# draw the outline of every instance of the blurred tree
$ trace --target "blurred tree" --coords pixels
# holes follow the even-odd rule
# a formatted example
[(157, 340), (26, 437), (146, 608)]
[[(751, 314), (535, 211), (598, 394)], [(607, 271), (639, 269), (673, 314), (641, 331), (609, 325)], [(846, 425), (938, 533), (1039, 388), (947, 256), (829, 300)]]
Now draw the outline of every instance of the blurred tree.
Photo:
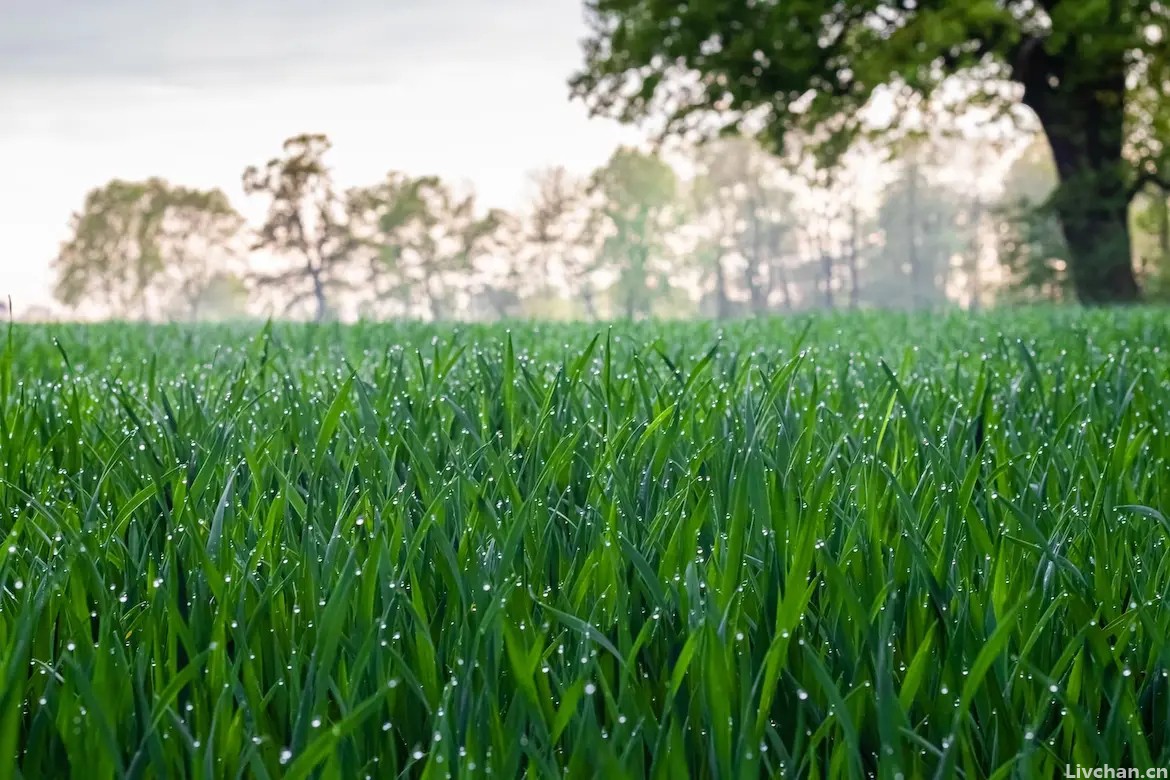
[(426, 229), (412, 247), (412, 252), (417, 261), (415, 267), (421, 275), (421, 286), (429, 317), (434, 320), (449, 319), (457, 314), (457, 297), (462, 285), (477, 269), (477, 264), (490, 256), (497, 256), (504, 240), (503, 231), (508, 216), (502, 211), (492, 209), (485, 214), (479, 213), (474, 192), (459, 192), (437, 180), (435, 185), (423, 190), (426, 203)]
[(420, 260), (417, 256), (417, 246), (432, 227), (433, 217), (429, 212), (428, 192), (443, 185), (435, 176), (413, 177), (404, 173), (391, 171), (376, 185), (351, 189), (346, 196), (351, 231), (357, 243), (365, 252), (369, 297), (366, 302), (373, 313), (383, 312), (387, 303), (393, 304), (398, 315), (408, 313), (421, 297)]
[(957, 239), (956, 256), (950, 271), (948, 294), (951, 299), (971, 311), (979, 310), (992, 301), (999, 271), (994, 246), (995, 233), (998, 228), (994, 207), (1001, 192), (1004, 175), (1002, 166), (1008, 158), (1009, 139), (1018, 140), (1018, 133), (1007, 133), (1008, 128), (980, 126), (961, 135), (935, 134), (931, 139), (931, 167), (939, 183), (945, 186), (956, 209), (954, 231)]
[(868, 275), (876, 230), (873, 217), (862, 203), (862, 181), (873, 176), (874, 150), (859, 144), (844, 155), (836, 169), (828, 170), (817, 165), (815, 159), (802, 155), (795, 155), (791, 168), (801, 184), (797, 201), (797, 217), (796, 234), (801, 251), (793, 275), (793, 297), (804, 308), (845, 306), (856, 309), (862, 305), (864, 285), (869, 281)]
[(247, 312), (248, 290), (245, 281), (237, 274), (226, 271), (218, 271), (207, 277), (200, 287), (192, 289), (193, 297), (189, 300), (193, 319), (208, 321), (220, 321), (237, 319), (245, 316)]
[(186, 309), (188, 319), (197, 320), (207, 316), (223, 318), (230, 300), (231, 316), (241, 315), (247, 302), (247, 290), (242, 281), (231, 268), (242, 253), (241, 242), (245, 221), (231, 205), (226, 196), (219, 190), (205, 191), (172, 188), (162, 238), (165, 257), (172, 258), (166, 265), (162, 283), (173, 292), (177, 303)]
[(1008, 170), (999, 202), (994, 208), (998, 223), (997, 252), (1001, 263), (1007, 273), (1007, 284), (1014, 296), (1052, 301), (1065, 300), (1071, 292), (1067, 266), (1068, 252), (1059, 220), (1053, 210), (1050, 198), (1058, 185), (1056, 170), (1047, 140), (1038, 134), (1021, 151)]
[(700, 146), (695, 154), (696, 178), (692, 185), (692, 198), (696, 219), (704, 226), (704, 235), (695, 255), (705, 286), (711, 287), (717, 318), (731, 315), (733, 297), (745, 299), (752, 313), (761, 314), (771, 309), (774, 292), (779, 288), (782, 305), (788, 306), (790, 296), (787, 262), (794, 227), (793, 196), (785, 182), (782, 162), (751, 139), (729, 136)]
[(539, 272), (533, 273), (533, 264), (525, 252), (528, 248), (523, 222), (519, 216), (501, 209), (488, 211), (484, 226), (487, 231), (478, 239), (471, 258), (472, 276), (470, 281), (474, 300), (479, 302), (487, 317), (495, 319), (517, 317), (521, 312), (524, 301), (543, 289), (547, 293), (542, 276)]
[(806, 260), (803, 276), (809, 276), (815, 291), (815, 298), (809, 297), (808, 302), (818, 307), (829, 309), (836, 308), (836, 292), (840, 286), (839, 275), (840, 255), (838, 242), (835, 233), (841, 218), (841, 204), (832, 199), (823, 199), (815, 207), (806, 213), (807, 218), (802, 228)]
[(878, 126), (866, 111), (876, 93), (889, 91), (956, 109), (963, 105), (988, 105), (1009, 115), (1020, 102), (1036, 115), (1053, 148), (1061, 187), (1053, 206), (1070, 246), (1070, 277), (1079, 298), (1086, 303), (1135, 301), (1140, 295), (1131, 260), (1127, 208), (1141, 180), (1166, 180), (1166, 161), (1139, 143), (1160, 114), (1159, 101), (1145, 101), (1140, 88), (1151, 84), (1156, 95), (1170, 80), (1170, 48), (1166, 44), (1170, 7), (1164, 0), (856, 0), (832, 3), (815, 0), (746, 3), (735, 0), (695, 0), (686, 4), (643, 0), (587, 0), (592, 36), (585, 43), (585, 67), (571, 79), (573, 94), (586, 99), (591, 111), (631, 121), (659, 113), (666, 117), (666, 132), (701, 133), (763, 121), (768, 136), (780, 142), (788, 129), (799, 128), (822, 140), (821, 156), (831, 163), (865, 128)]
[[(491, 255), (502, 259), (510, 222), (507, 213), (495, 209), (481, 215), (473, 191), (458, 191), (436, 176), (413, 177), (390, 172), (381, 184), (350, 191), (348, 199), (356, 245), (372, 252), (370, 278), (379, 299), (396, 301), (405, 311), (420, 308), (428, 319), (439, 320), (457, 316), (461, 300), (475, 293), (487, 291), (480, 263)], [(489, 294), (493, 307), (504, 299)]]
[(557, 166), (535, 172), (531, 178), (536, 192), (528, 210), (526, 239), (530, 260), (527, 271), (534, 277), (535, 295), (555, 295), (559, 286), (572, 298), (579, 301), (587, 318), (594, 319), (598, 316), (593, 277), (597, 267), (599, 247), (597, 237), (600, 221), (596, 212), (590, 210), (588, 202), (588, 183), (571, 174), (566, 168)]
[(805, 190), (797, 235), (801, 258), (796, 267), (794, 277), (801, 307), (832, 309), (837, 305), (837, 292), (844, 286), (841, 277), (844, 255), (841, 237), (846, 208), (851, 199), (845, 197), (829, 172), (805, 161), (796, 167)]
[(870, 303), (882, 307), (916, 309), (937, 307), (947, 302), (953, 259), (964, 247), (963, 236), (956, 230), (962, 209), (956, 194), (930, 178), (928, 166), (923, 158), (928, 150), (923, 145), (909, 147), (898, 164), (898, 177), (883, 192), (877, 218), (882, 235), (881, 251), (874, 260), (864, 292)]
[(88, 193), (82, 210), (72, 217), (72, 236), (63, 244), (52, 265), (56, 276), (55, 295), (62, 303), (74, 307), (82, 303), (96, 304), (113, 316), (148, 318), (153, 311), (176, 297), (191, 316), (197, 312), (198, 290), (225, 265), (244, 222), (220, 190), (205, 191), (170, 185), (162, 179), (154, 178), (140, 182), (115, 180)]
[[(1156, 80), (1157, 69), (1151, 69), (1144, 62), (1141, 67), (1145, 72), (1136, 82), (1137, 86), (1128, 106), (1139, 130), (1130, 140), (1131, 156), (1147, 161), (1136, 193), (1132, 223), (1135, 230), (1135, 253), (1141, 274), (1146, 279), (1152, 294), (1162, 300), (1170, 299), (1170, 194), (1165, 177), (1156, 175), (1170, 170), (1170, 99), (1170, 79)], [(1161, 34), (1164, 40), (1170, 37), (1170, 29), (1163, 28)], [(1168, 46), (1163, 48), (1163, 57), (1170, 57)]]
[(677, 208), (678, 182), (674, 169), (657, 156), (623, 146), (615, 151), (607, 163), (593, 174), (590, 188), (601, 224), (603, 238), (600, 253), (601, 264), (615, 277), (608, 291), (621, 315), (630, 319), (651, 314), (653, 290), (665, 291), (671, 284), (666, 237), (680, 215)]
[(271, 159), (263, 167), (249, 166), (243, 174), (243, 187), (247, 194), (261, 196), (269, 202), (267, 214), (252, 249), (269, 252), (287, 266), (282, 271), (254, 273), (253, 278), (260, 287), (274, 287), (288, 295), (286, 312), (311, 299), (315, 320), (322, 321), (331, 314), (330, 295), (353, 287), (353, 280), (348, 274), (354, 264), (357, 242), (350, 230), (344, 200), (336, 193), (325, 157), (332, 146), (329, 139), (322, 134), (304, 134), (288, 138), (283, 145), (283, 156)]
[(529, 177), (535, 189), (535, 195), (528, 209), (526, 241), (530, 248), (532, 263), (529, 271), (535, 286), (546, 294), (554, 288), (558, 259), (573, 239), (571, 235), (573, 217), (580, 211), (584, 188), (582, 183), (578, 181), (561, 165), (537, 171)]
[(1135, 237), (1135, 252), (1138, 258), (1139, 271), (1149, 290), (1151, 296), (1165, 301), (1170, 295), (1170, 196), (1155, 188), (1150, 188), (1136, 198), (1133, 216), (1133, 225)]

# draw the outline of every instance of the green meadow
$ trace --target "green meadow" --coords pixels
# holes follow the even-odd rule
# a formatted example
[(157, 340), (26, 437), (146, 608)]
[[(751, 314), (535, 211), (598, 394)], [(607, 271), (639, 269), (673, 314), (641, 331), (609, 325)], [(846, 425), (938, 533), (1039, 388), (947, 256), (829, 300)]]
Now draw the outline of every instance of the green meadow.
[(716, 323), (446, 325), (12, 326), (0, 335), (0, 778), (441, 778), (1056, 777), (1068, 766), (1170, 766), (1170, 430), (1170, 315), (1159, 309), (1039, 309), (969, 315), (854, 314)]

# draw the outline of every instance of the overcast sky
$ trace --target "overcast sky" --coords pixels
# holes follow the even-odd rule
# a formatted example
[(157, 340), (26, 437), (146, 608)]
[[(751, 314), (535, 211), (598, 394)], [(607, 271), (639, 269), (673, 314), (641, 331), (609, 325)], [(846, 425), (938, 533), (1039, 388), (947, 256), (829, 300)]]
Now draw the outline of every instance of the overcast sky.
[(161, 176), (185, 185), (223, 187), (247, 214), (250, 210), (238, 187), (242, 169), (276, 155), (283, 138), (303, 132), (326, 132), (334, 142), (333, 163), (341, 185), (376, 181), (390, 168), (417, 174), (433, 173), (474, 184), (487, 205), (514, 206), (524, 200), (530, 170), (557, 163), (583, 171), (603, 162), (618, 142), (637, 140), (637, 131), (587, 117), (583, 107), (568, 100), (567, 78), (580, 62), (579, 40), (585, 33), (580, 0), (166, 0), (3, 0), (0, 50), (0, 296), (11, 295), (19, 308), (50, 300), (49, 263), (86, 191), (111, 179)]

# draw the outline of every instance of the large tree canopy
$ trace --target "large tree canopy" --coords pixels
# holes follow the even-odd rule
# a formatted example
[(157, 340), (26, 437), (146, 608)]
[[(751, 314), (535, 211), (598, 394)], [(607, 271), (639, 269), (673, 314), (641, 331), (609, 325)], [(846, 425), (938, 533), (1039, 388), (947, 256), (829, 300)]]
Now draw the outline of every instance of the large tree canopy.
[(1077, 293), (1084, 302), (1132, 301), (1140, 296), (1132, 267), (1127, 207), (1141, 185), (1166, 182), (1165, 95), (1170, 89), (1170, 6), (1160, 0), (761, 0), (587, 0), (592, 33), (585, 44), (586, 66), (572, 78), (573, 94), (586, 99), (592, 111), (631, 121), (655, 115), (666, 117), (668, 133), (711, 129), (713, 120), (732, 129), (749, 117), (763, 120), (766, 135), (779, 142), (793, 128), (823, 142), (830, 159), (843, 150), (862, 127), (864, 110), (878, 90), (887, 86), (921, 98), (936, 95), (946, 82), (965, 88), (965, 100), (1025, 105), (1036, 114), (1052, 147), (1061, 185), (1053, 199), (1071, 252), (1070, 272)]

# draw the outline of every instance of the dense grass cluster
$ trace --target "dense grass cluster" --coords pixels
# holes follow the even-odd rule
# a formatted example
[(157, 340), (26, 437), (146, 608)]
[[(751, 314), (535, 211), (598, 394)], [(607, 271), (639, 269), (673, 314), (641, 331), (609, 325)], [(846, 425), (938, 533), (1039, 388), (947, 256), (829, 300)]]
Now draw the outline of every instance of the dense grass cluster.
[(1170, 316), (1156, 310), (1119, 313), (1038, 311), (951, 318), (875, 315), (742, 323), (484, 327), (13, 327), (0, 362), (0, 778), (553, 777), (1054, 777), (1069, 765), (1170, 766), (1170, 555)]

